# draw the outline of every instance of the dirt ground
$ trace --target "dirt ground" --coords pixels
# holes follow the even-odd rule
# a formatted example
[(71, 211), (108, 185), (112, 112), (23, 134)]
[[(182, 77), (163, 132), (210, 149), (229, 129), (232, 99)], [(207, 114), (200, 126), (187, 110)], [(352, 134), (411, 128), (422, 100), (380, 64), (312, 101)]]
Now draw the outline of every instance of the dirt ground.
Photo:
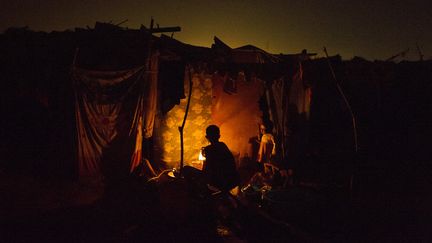
[(375, 190), (360, 189), (356, 198), (347, 197), (346, 193), (334, 187), (321, 187), (316, 184), (309, 184), (302, 182), (270, 200), (264, 200), (256, 195), (241, 193), (227, 204), (215, 198), (202, 198), (190, 194), (184, 181), (163, 175), (157, 180), (149, 181), (137, 178), (108, 185), (94, 181), (80, 182), (72, 180), (48, 179), (38, 179), (28, 175), (0, 171), (0, 242), (194, 242), (381, 242), (403, 242), (424, 241), (430, 239), (430, 197), (425, 197), (427, 191), (410, 190), (409, 186), (401, 191), (401, 186), (379, 185), (367, 178), (362, 179), (374, 185)]
[[(264, 225), (266, 220), (238, 208), (234, 218), (222, 217), (216, 213), (214, 199), (197, 198), (189, 194), (184, 181), (163, 175), (157, 181), (149, 182), (139, 179), (126, 181), (115, 186), (107, 186), (100, 183), (88, 181), (84, 183), (66, 180), (42, 180), (33, 178), (27, 175), (11, 174), (2, 172), (0, 179), (1, 231), (1, 242), (129, 242), (133, 241), (156, 242), (248, 242), (259, 241), (262, 237), (261, 231), (271, 226)], [(267, 230), (266, 238), (283, 239), (290, 237), (290, 233), (280, 229)]]

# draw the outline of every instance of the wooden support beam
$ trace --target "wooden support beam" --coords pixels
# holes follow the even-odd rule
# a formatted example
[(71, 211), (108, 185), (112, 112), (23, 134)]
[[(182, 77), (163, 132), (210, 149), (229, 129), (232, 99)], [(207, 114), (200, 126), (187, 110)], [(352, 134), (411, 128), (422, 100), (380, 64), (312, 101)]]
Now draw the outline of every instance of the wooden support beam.
[(173, 27), (164, 27), (148, 29), (146, 27), (142, 26), (141, 25), (141, 29), (144, 30), (149, 31), (151, 33), (156, 33), (173, 32), (177, 32), (181, 31), (181, 27), (177, 26)]
[(155, 33), (159, 33), (172, 32), (172, 33), (181, 31), (181, 27), (177, 26), (171, 27), (159, 27), (159, 24), (156, 24), (157, 28), (154, 28), (154, 20), (152, 16), (150, 22), (150, 27), (148, 30), (142, 23), (140, 29), (148, 32), (151, 34)]
[(175, 27), (168, 27), (156, 28), (151, 30), (151, 33), (155, 33), (172, 32), (177, 32), (181, 31), (181, 27), (177, 26)]

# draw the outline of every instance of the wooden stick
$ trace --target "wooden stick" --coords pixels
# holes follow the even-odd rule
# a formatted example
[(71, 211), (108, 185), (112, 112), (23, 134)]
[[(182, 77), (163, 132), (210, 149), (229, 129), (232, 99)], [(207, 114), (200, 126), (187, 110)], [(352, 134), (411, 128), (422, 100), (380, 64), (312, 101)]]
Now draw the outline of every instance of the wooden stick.
[(179, 127), (178, 127), (180, 134), (181, 155), (180, 162), (180, 169), (179, 173), (181, 178), (183, 174), (184, 156), (184, 150), (183, 133), (187, 117), (191, 99), (192, 89), (193, 84), (192, 79), (192, 74), (190, 68), (191, 67), (188, 67), (189, 81), (189, 90), (188, 99), (185, 112), (184, 118), (181, 126)]
[(115, 25), (118, 26), (119, 26), (128, 21), (128, 19), (126, 19), (121, 22)]
[(325, 46), (324, 49), (324, 53), (325, 51), (327, 61), (332, 74), (334, 80), (338, 90), (346, 105), (350, 113), (351, 118), (352, 118), (353, 133), (354, 139), (355, 151), (357, 154), (358, 150), (358, 142), (357, 135), (356, 120), (350, 104), (349, 103), (337, 79), (333, 68), (329, 59), (329, 57)]
[[(325, 51), (327, 61), (337, 88), (343, 99), (350, 113), (352, 120), (353, 133), (355, 149), (355, 153), (357, 154), (358, 150), (358, 142), (357, 135), (356, 120), (354, 114), (350, 105), (342, 89), (339, 84), (337, 79), (333, 68), (329, 59), (329, 57), (325, 46), (324, 48), (324, 53)], [(349, 189), (350, 197), (352, 200), (353, 196), (353, 192), (354, 174), (352, 171), (349, 180)]]

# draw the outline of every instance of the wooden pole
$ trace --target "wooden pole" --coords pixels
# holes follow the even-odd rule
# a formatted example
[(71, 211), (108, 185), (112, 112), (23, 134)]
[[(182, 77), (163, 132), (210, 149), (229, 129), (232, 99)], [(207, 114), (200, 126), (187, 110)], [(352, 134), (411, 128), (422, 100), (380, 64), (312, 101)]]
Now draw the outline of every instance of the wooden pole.
[[(326, 47), (324, 47), (324, 50), (329, 67), (338, 90), (346, 105), (350, 113), (350, 114), (352, 121), (353, 133), (354, 143), (355, 153), (357, 156), (358, 148), (358, 142), (357, 135), (356, 120), (350, 104), (349, 103), (337, 79), (333, 68), (331, 63), (327, 52)], [(353, 192), (354, 174), (352, 170), (351, 173), (349, 180), (349, 191), (350, 197), (352, 200), (353, 196)]]
[(184, 129), (188, 114), (189, 107), (190, 105), (192, 90), (193, 83), (192, 80), (192, 74), (190, 68), (188, 68), (189, 84), (189, 89), (187, 105), (186, 106), (184, 118), (181, 126), (178, 128), (180, 133), (180, 143), (181, 147), (180, 166), (180, 178), (183, 174), (184, 158), (184, 150), (183, 133)]
[(327, 47), (324, 47), (324, 51), (326, 55), (326, 58), (334, 80), (338, 90), (345, 104), (348, 109), (352, 120), (353, 134), (355, 150), (356, 154), (358, 151), (358, 142), (357, 135), (356, 120), (352, 109), (351, 106), (348, 101), (336, 77), (334, 70), (330, 61), (329, 58), (326, 48)]
[(396, 58), (400, 56), (403, 57), (409, 52), (409, 48), (407, 48), (407, 49), (396, 54), (385, 60), (387, 62), (392, 61)]
[(155, 33), (172, 32), (177, 32), (181, 31), (181, 27), (177, 26), (173, 27), (162, 27), (158, 28), (148, 29), (144, 26), (142, 24), (141, 29), (141, 30), (145, 30), (151, 33)]
[(124, 20), (119, 23), (115, 25), (118, 26), (119, 26), (127, 22), (129, 20), (127, 19)]
[(181, 27), (175, 26), (177, 27), (163, 27), (153, 28), (151, 31), (150, 29), (151, 33), (155, 33), (172, 32), (177, 32), (181, 31)]
[[(145, 28), (142, 24), (140, 29), (146, 33), (148, 38), (147, 49), (148, 53), (147, 54), (147, 59), (145, 63), (145, 70), (147, 71), (151, 71), (151, 65), (153, 49), (153, 43), (152, 41), (153, 33), (172, 32), (180, 31), (182, 29), (179, 27), (171, 27), (159, 28), (159, 25), (155, 30), (154, 25), (154, 21), (153, 17), (151, 17), (150, 24), (150, 29)], [(146, 151), (146, 155), (148, 156), (150, 150), (148, 141), (143, 139), (143, 145), (145, 146), (142, 151)], [(181, 130), (181, 144), (182, 156), (181, 160), (183, 160), (183, 133)], [(119, 25), (127, 21), (127, 20), (124, 21), (118, 24)], [(185, 121), (184, 121), (182, 127), (182, 131), (184, 126)], [(183, 163), (184, 162), (181, 162), (181, 168)]]

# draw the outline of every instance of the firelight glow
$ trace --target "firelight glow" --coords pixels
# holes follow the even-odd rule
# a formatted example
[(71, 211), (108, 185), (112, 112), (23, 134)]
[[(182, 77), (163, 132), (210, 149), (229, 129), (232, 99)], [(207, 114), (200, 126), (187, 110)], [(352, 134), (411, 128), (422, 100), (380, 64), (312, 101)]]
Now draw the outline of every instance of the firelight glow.
[(198, 158), (198, 160), (202, 162), (203, 161), (207, 159), (203, 156), (203, 151), (201, 148)]

